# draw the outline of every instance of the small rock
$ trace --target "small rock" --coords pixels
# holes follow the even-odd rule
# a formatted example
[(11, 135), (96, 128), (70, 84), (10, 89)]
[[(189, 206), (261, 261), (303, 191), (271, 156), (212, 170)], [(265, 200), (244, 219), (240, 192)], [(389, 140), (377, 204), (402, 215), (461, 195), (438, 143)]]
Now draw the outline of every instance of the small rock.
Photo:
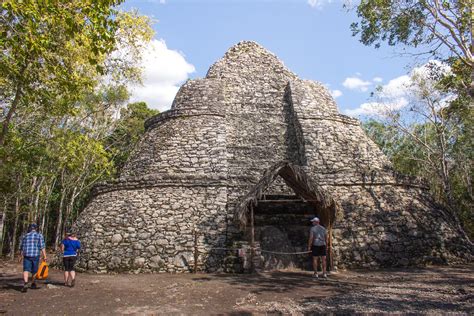
[(121, 242), (123, 238), (121, 234), (114, 234), (112, 237), (112, 243), (117, 243)]
[(134, 266), (137, 267), (143, 267), (145, 262), (145, 258), (143, 258), (139, 257), (135, 259), (134, 262)]
[(120, 302), (122, 300), (119, 298), (115, 298), (115, 302)]
[(52, 284), (48, 284), (45, 286), (49, 289), (57, 289), (60, 287)]

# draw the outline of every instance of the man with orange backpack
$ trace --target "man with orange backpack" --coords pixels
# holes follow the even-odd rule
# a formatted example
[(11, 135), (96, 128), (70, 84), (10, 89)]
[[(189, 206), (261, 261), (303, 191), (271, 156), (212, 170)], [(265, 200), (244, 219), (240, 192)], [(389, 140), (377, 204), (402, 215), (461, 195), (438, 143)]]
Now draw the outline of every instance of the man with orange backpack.
[[(46, 261), (47, 257), (45, 249), (45, 244), (43, 235), (37, 232), (38, 227), (35, 223), (31, 223), (28, 228), (28, 232), (23, 238), (20, 244), (20, 250), (23, 261), (23, 276), (24, 284), (20, 292), (26, 292), (28, 288), (28, 284), (29, 272), (33, 276), (38, 270), (40, 258), (41, 253), (43, 256), (43, 260)], [(37, 287), (34, 277), (32, 279), (31, 289), (36, 289)]]

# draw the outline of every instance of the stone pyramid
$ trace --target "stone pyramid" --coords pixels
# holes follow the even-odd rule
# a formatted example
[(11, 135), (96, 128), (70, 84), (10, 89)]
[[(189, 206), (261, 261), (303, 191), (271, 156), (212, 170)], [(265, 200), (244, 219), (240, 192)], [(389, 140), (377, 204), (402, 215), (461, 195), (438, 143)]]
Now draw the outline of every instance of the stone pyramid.
[[(243, 41), (230, 48), (221, 59), (211, 66), (205, 78), (187, 81), (180, 89), (170, 109), (148, 120), (145, 134), (132, 154), (119, 178), (96, 186), (90, 202), (78, 219), (76, 226), (85, 248), (79, 266), (93, 272), (186, 272), (195, 269), (213, 271), (222, 269), (225, 257), (234, 251), (220, 248), (232, 248), (236, 241), (248, 239), (248, 229), (239, 224), (235, 215), (245, 196), (253, 194), (258, 221), (256, 225), (258, 241), (275, 249), (285, 240), (286, 248), (296, 251), (305, 247), (307, 235), (307, 216), (324, 214), (321, 200), (311, 201), (296, 189), (301, 178), (295, 175), (293, 185), (275, 166), (285, 165), (288, 170), (298, 170), (313, 183), (314, 196), (329, 196), (339, 210), (334, 218), (325, 220), (331, 227), (333, 264), (337, 267), (376, 267), (458, 262), (472, 259), (473, 248), (449, 213), (434, 202), (423, 184), (394, 173), (387, 158), (365, 134), (358, 120), (340, 114), (328, 90), (320, 83), (300, 79), (286, 68), (278, 58), (255, 42)], [(269, 225), (278, 237), (278, 244), (264, 243), (264, 233)]]

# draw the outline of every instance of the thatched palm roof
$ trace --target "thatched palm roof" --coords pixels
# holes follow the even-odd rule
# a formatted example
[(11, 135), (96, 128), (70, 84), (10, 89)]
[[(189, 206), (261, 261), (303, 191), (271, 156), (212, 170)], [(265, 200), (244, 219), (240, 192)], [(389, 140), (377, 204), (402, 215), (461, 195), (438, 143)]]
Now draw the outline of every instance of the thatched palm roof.
[(260, 180), (240, 201), (237, 206), (235, 214), (235, 219), (243, 229), (247, 223), (247, 217), (251, 205), (256, 205), (258, 201), (262, 196), (265, 191), (278, 176), (281, 176), (287, 185), (298, 195), (310, 203), (314, 204), (318, 209), (319, 215), (323, 224), (327, 225), (331, 225), (334, 221), (337, 213), (340, 209), (340, 205), (335, 201), (329, 193), (310, 179), (305, 172), (302, 167), (294, 165), (286, 161), (283, 161), (273, 166), (265, 171), (263, 176)]

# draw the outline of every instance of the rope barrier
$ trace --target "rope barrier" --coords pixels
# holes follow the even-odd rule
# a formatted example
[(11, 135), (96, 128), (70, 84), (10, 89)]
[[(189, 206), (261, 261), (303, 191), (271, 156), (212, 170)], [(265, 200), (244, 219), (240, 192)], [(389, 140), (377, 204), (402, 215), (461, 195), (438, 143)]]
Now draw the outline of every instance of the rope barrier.
[(287, 252), (276, 252), (264, 250), (261, 250), (261, 252), (269, 253), (274, 254), (291, 255), (306, 254), (311, 253), (311, 251), (297, 252), (291, 252), (293, 253)]
[(240, 249), (238, 248), (220, 248), (215, 247), (208, 249), (211, 250), (228, 250), (237, 251)]
[[(260, 252), (265, 253), (275, 254), (288, 255), (293, 255), (306, 254), (311, 253), (311, 251), (297, 252), (279, 252), (264, 250), (260, 250)], [(222, 250), (237, 251), (243, 248), (225, 248), (214, 247), (209, 249), (210, 250)], [(250, 246), (248, 249), (252, 249)], [(259, 249), (257, 248), (252, 248), (255, 249)]]

